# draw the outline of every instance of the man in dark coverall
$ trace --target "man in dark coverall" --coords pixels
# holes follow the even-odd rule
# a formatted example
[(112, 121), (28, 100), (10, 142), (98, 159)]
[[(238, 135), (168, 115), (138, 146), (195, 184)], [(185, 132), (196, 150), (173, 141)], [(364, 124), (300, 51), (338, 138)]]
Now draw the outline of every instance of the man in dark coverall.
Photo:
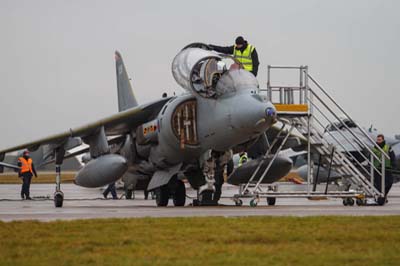
[(213, 50), (220, 53), (233, 55), (234, 58), (239, 61), (243, 65), (244, 69), (250, 72), (255, 76), (257, 76), (259, 64), (258, 54), (254, 46), (250, 44), (241, 36), (238, 36), (235, 41), (235, 45), (224, 47), (214, 45), (210, 44), (208, 46)]
[[(380, 134), (377, 136), (376, 145), (378, 146), (388, 155), (390, 159), (385, 158), (385, 197), (378, 199), (378, 205), (384, 205), (387, 199), (387, 195), (392, 187), (393, 182), (392, 169), (396, 168), (396, 160), (395, 155), (391, 147), (385, 142), (384, 135)], [(382, 154), (380, 150), (376, 147), (372, 148), (374, 153), (380, 160), (374, 159), (374, 167), (380, 171), (374, 170), (374, 186), (381, 192), (381, 172), (382, 166), (381, 162)]]
[(107, 198), (109, 193), (111, 193), (111, 194), (113, 198), (114, 199), (118, 199), (115, 186), (115, 182), (114, 182), (110, 184), (109, 184), (107, 188), (104, 190), (103, 195), (106, 200)]
[(18, 158), (18, 165), (20, 168), (18, 175), (22, 180), (23, 182), (21, 192), (21, 197), (22, 199), (31, 200), (30, 193), (30, 185), (33, 174), (37, 177), (37, 174), (32, 160), (30, 157), (29, 151), (25, 150), (23, 153), (23, 156)]
[(232, 158), (231, 160), (232, 155), (230, 151), (226, 152), (222, 152), (212, 151), (212, 156), (215, 160), (215, 172), (214, 176), (215, 182), (214, 187), (215, 185), (215, 191), (213, 196), (213, 200), (216, 204), (220, 200), (222, 192), (222, 187), (224, 183), (224, 172), (227, 176), (230, 175), (233, 170), (233, 163)]

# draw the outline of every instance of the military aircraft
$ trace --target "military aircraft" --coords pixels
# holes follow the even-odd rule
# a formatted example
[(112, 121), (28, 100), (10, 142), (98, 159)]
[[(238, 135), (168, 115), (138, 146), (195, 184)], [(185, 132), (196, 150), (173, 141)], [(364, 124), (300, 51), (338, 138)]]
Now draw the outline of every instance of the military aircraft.
[[(60, 186), (61, 167), (67, 151), (78, 146), (83, 142), (89, 146), (90, 160), (76, 175), (75, 184), (86, 187), (99, 187), (114, 182), (123, 176), (129, 176), (134, 180), (148, 180), (147, 190), (155, 192), (157, 206), (167, 206), (171, 196), (175, 206), (184, 206), (186, 198), (185, 186), (181, 179), (186, 178), (194, 189), (198, 190), (199, 203), (208, 202), (214, 190), (213, 177), (204, 172), (204, 165), (210, 150), (225, 152), (230, 149), (242, 149), (256, 140), (277, 121), (276, 110), (272, 103), (264, 101), (258, 93), (259, 85), (256, 78), (242, 67), (236, 60), (229, 56), (219, 54), (208, 49), (207, 45), (196, 43), (187, 46), (177, 54), (172, 63), (172, 72), (176, 81), (186, 91), (182, 95), (163, 98), (147, 104), (139, 105), (134, 95), (124, 63), (119, 52), (115, 52), (119, 112), (104, 119), (45, 138), (0, 150), (0, 162), (4, 159), (6, 153), (26, 148), (33, 151), (42, 146), (56, 163), (56, 190), (54, 196), (55, 207), (62, 207), (64, 196)], [(111, 151), (109, 140), (113, 136), (113, 145), (118, 145), (118, 149)], [(69, 155), (75, 156), (76, 152)]]

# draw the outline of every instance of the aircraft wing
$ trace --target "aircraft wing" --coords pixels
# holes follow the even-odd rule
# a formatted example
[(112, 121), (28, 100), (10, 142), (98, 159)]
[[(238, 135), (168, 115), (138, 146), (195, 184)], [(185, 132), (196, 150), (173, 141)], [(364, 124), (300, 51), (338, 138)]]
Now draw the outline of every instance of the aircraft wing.
[(0, 162), (0, 173), (4, 172), (3, 171), (3, 169), (4, 167), (9, 168), (15, 170), (21, 170), (19, 169), (21, 168), (16, 165), (14, 165), (6, 163)]
[(84, 137), (89, 136), (94, 133), (104, 125), (105, 132), (107, 136), (120, 135), (125, 134), (136, 128), (138, 126), (155, 118), (163, 106), (171, 98), (163, 98), (159, 100), (148, 104), (135, 107), (118, 113), (108, 117), (86, 125), (77, 128), (71, 129), (63, 133), (54, 135), (38, 140), (1, 150), (0, 151), (0, 162), (4, 158), (4, 154), (10, 152), (28, 148), (31, 150), (35, 150), (42, 145), (51, 144), (59, 145), (65, 143), (69, 138), (78, 137)]

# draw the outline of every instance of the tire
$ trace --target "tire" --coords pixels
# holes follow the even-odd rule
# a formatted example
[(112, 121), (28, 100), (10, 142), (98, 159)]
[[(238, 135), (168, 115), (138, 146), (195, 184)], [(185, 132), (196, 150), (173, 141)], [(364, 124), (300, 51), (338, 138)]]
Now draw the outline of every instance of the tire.
[(162, 207), (164, 207), (168, 205), (169, 199), (169, 190), (167, 185), (163, 185), (165, 186), (160, 187), (156, 189), (155, 188), (156, 202), (157, 206)]
[(186, 197), (186, 189), (184, 184), (181, 180), (177, 180), (175, 192), (173, 195), (173, 200), (174, 206), (183, 206), (185, 205)]
[(274, 206), (276, 203), (276, 198), (274, 197), (267, 197), (267, 204), (270, 206)]
[(200, 204), (206, 204), (210, 202), (212, 202), (213, 192), (209, 191), (204, 191), (199, 197)]
[(127, 189), (125, 191), (125, 198), (128, 199), (132, 199), (133, 195), (133, 190)]
[(54, 196), (54, 203), (56, 208), (61, 208), (63, 205), (63, 195), (59, 193), (56, 193)]

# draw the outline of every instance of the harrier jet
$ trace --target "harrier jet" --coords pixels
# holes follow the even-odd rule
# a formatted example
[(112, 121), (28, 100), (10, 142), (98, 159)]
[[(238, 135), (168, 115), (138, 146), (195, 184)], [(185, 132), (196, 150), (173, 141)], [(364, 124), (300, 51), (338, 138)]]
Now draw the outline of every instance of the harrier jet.
[(136, 181), (146, 180), (147, 190), (155, 192), (157, 206), (166, 206), (172, 196), (174, 206), (184, 206), (187, 193), (182, 179), (186, 178), (192, 187), (198, 191), (199, 202), (204, 202), (209, 199), (214, 191), (214, 179), (212, 175), (208, 175), (205, 170), (211, 151), (225, 152), (231, 149), (245, 149), (247, 144), (252, 144), (276, 122), (276, 110), (272, 103), (264, 101), (258, 94), (259, 85), (255, 77), (231, 57), (208, 50), (206, 45), (194, 44), (186, 47), (177, 54), (172, 63), (172, 73), (176, 81), (186, 91), (182, 95), (163, 98), (147, 104), (139, 105), (135, 97), (120, 53), (115, 52), (119, 113), (95, 122), (35, 141), (0, 150), (0, 162), (4, 159), (6, 153), (27, 148), (33, 152), (43, 145), (46, 157), (54, 160), (56, 164), (56, 191), (54, 195), (55, 206), (61, 208), (64, 196), (60, 188), (61, 166), (65, 158), (77, 155), (76, 151), (67, 155), (67, 151), (84, 143), (89, 146), (90, 159), (76, 175), (75, 184), (85, 187), (99, 187), (114, 182), (123, 176)]

